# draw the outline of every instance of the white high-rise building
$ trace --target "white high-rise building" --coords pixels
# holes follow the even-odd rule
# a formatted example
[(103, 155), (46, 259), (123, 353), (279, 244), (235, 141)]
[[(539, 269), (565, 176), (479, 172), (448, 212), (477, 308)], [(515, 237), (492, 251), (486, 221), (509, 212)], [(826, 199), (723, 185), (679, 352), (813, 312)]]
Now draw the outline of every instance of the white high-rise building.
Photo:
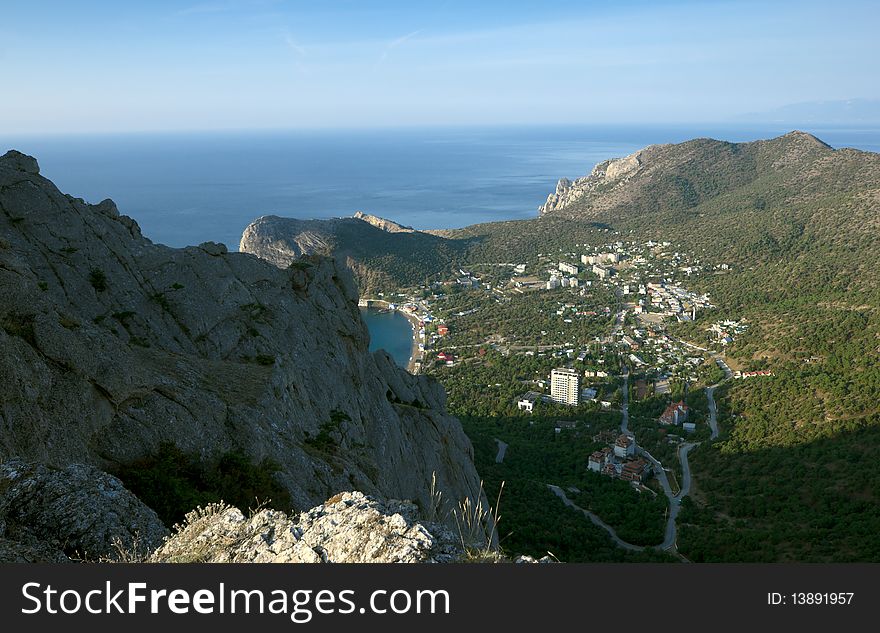
[(551, 398), (554, 402), (576, 406), (580, 403), (580, 373), (574, 369), (560, 368), (552, 370), (551, 375)]

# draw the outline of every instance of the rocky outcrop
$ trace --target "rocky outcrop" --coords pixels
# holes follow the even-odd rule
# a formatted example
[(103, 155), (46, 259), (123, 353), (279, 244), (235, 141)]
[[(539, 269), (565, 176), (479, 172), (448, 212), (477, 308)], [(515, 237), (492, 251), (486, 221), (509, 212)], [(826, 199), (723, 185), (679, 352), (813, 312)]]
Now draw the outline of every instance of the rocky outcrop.
[(411, 233), (415, 231), (415, 229), (401, 225), (393, 221), (389, 220), (373, 215), (357, 211), (353, 217), (363, 221), (384, 231), (391, 233)]
[(90, 466), (74, 464), (60, 470), (18, 460), (0, 463), (0, 562), (62, 562), (74, 558), (89, 560), (116, 559), (121, 555), (134, 556), (146, 554), (159, 546), (167, 532), (156, 514), (125, 489), (119, 480)]
[(793, 131), (777, 138), (743, 143), (733, 143), (703, 138), (676, 144), (651, 145), (626, 157), (608, 160), (597, 164), (590, 174), (572, 181), (565, 178), (558, 181), (556, 189), (539, 209), (540, 216), (596, 218), (607, 212), (634, 212), (640, 214), (670, 207), (689, 208), (701, 202), (754, 181), (767, 173), (777, 173), (792, 169), (810, 177), (819, 172), (803, 168), (818, 160), (828, 159), (838, 152), (810, 134), (802, 131)]
[(379, 290), (389, 290), (423, 283), (425, 276), (452, 270), (450, 263), (468, 247), (466, 241), (450, 239), (405, 227), (391, 221), (358, 212), (354, 217), (307, 220), (269, 216), (259, 217), (244, 230), (239, 247), (241, 252), (253, 254), (281, 268), (286, 268), (302, 256), (313, 254), (331, 255), (348, 267), (354, 273), (362, 293), (367, 294)]
[(640, 168), (642, 150), (629, 156), (618, 159), (611, 159), (597, 164), (589, 175), (572, 181), (567, 178), (563, 178), (558, 181), (555, 192), (549, 195), (546, 202), (539, 209), (540, 215), (556, 211), (563, 210), (596, 190), (624, 186), (628, 180), (628, 176)]
[[(185, 451), (205, 455), (238, 450), (254, 460), (271, 459), (282, 467), (278, 476), (300, 511), (342, 490), (356, 489), (389, 498), (410, 498), (426, 504), (433, 472), (445, 499), (452, 501), (476, 494), (480, 483), (472, 462), (472, 448), (458, 421), (445, 412), (445, 393), (433, 380), (404, 373), (384, 352), (369, 353), (369, 335), (357, 309), (357, 289), (347, 269), (321, 254), (287, 259), (284, 269), (213, 243), (179, 249), (157, 245), (142, 236), (136, 221), (121, 214), (111, 200), (96, 205), (65, 195), (40, 175), (35, 159), (11, 151), (0, 159), (0, 460), (17, 457), (58, 467), (80, 462), (107, 470), (155, 451), (162, 442), (172, 442)], [(384, 235), (392, 235), (354, 219), (350, 219)]]
[(185, 523), (150, 558), (150, 562), (287, 563), (405, 563), (450, 562), (461, 559), (462, 549), (455, 535), (447, 528), (437, 523), (423, 523), (418, 520), (418, 509), (414, 504), (403, 501), (384, 501), (356, 492), (346, 492), (335, 496), (323, 504), (304, 512), (296, 520), (275, 510), (262, 510), (247, 518), (236, 508), (218, 504), (189, 513)]

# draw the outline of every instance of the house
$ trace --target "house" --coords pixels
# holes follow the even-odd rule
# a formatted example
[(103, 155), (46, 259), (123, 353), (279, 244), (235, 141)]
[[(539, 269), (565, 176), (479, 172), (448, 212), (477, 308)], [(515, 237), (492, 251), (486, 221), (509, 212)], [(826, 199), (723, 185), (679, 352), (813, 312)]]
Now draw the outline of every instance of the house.
[(651, 464), (642, 457), (626, 461), (621, 468), (620, 478), (626, 481), (637, 482), (642, 483), (648, 479), (652, 471)]
[(446, 352), (441, 352), (437, 354), (437, 359), (445, 362), (448, 364), (453, 363), (455, 359), (454, 354)]
[(439, 324), (441, 325), (438, 325), (437, 331), (440, 336), (445, 336), (447, 335), (449, 330), (448, 326), (444, 324)]
[(588, 461), (588, 469), (595, 472), (601, 472), (601, 470), (604, 465), (605, 454), (601, 451), (595, 451), (589, 456)]
[(682, 400), (678, 402), (669, 404), (659, 419), (659, 423), (666, 425), (673, 424), (677, 425), (687, 420), (689, 408)]
[(621, 466), (612, 462), (609, 462), (602, 467), (602, 474), (614, 478), (619, 476), (621, 471)]
[(636, 444), (634, 438), (625, 434), (621, 434), (616, 440), (614, 446), (614, 455), (618, 457), (623, 458), (634, 456), (636, 452)]
[(541, 394), (531, 391), (529, 391), (518, 400), (517, 405), (518, 410), (524, 410), (531, 414), (533, 411), (535, 403), (541, 398)]

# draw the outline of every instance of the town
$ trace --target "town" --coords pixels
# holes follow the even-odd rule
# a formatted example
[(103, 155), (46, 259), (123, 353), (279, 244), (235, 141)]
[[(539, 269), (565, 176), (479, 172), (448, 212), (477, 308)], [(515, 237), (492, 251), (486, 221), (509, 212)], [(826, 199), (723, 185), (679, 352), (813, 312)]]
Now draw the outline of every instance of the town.
[[(432, 373), (456, 395), (449, 381), (482, 365), (488, 355), (523, 358), (533, 369), (531, 375), (520, 375), (509, 388), (501, 376), (481, 387), (480, 401), (497, 397), (496, 410), (525, 416), (524, 421), (543, 409), (549, 414), (566, 407), (579, 411), (622, 411), (631, 395), (636, 403), (665, 399), (666, 404), (650, 417), (661, 447), (642, 448), (630, 430), (606, 436), (584, 465), (586, 470), (630, 483), (641, 491), (655, 475), (660, 463), (649, 451), (666, 456), (688, 436), (705, 437), (709, 432), (705, 413), (693, 414), (684, 399), (690, 390), (734, 375), (723, 358), (723, 349), (749, 327), (742, 319), (716, 317), (711, 298), (688, 287), (703, 274), (724, 275), (732, 269), (728, 264), (705, 266), (698, 258), (678, 250), (669, 242), (615, 240), (594, 248), (582, 244), (577, 252), (537, 253), (531, 262), (478, 264), (458, 268), (453, 275), (428, 281), (418, 288), (375, 297), (380, 304), (403, 313), (412, 323), (416, 345), (410, 371)], [(690, 326), (689, 340), (676, 334), (674, 327)], [(559, 421), (556, 432), (572, 428), (576, 423)], [(503, 393), (518, 386), (522, 389), (507, 401)]]

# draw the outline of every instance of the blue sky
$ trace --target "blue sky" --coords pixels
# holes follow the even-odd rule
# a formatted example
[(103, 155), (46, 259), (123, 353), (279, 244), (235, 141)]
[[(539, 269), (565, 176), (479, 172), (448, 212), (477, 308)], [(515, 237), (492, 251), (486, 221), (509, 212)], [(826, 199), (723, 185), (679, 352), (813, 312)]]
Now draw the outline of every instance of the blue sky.
[(806, 101), (880, 97), (880, 37), (880, 3), (871, 1), (775, 2), (652, 1), (432, 2), (234, 0), (71, 2), (4, 2), (0, 33), (0, 133), (339, 127), (451, 124), (660, 123), (715, 122)]

